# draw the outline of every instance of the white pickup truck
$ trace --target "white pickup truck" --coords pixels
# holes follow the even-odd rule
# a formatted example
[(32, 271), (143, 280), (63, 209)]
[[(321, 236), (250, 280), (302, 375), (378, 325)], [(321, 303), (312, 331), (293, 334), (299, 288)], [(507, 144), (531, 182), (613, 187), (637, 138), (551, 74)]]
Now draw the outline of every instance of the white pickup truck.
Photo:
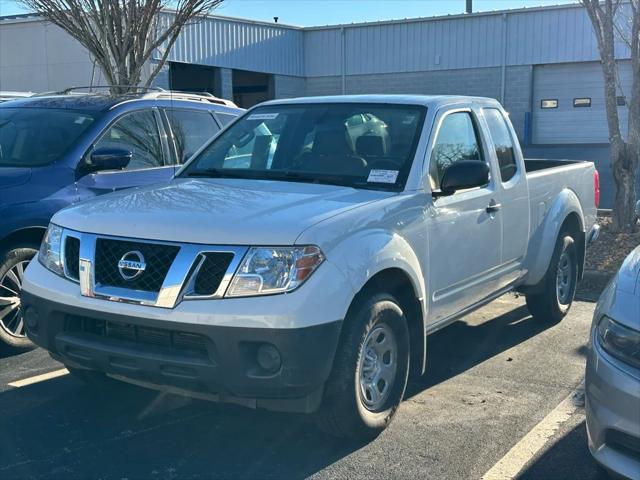
[(593, 163), (524, 159), (508, 116), (497, 101), (483, 98), (433, 96), (346, 96), (272, 101), (251, 109), (195, 154), (169, 185), (133, 189), (100, 197), (56, 213), (36, 260), (28, 268), (23, 281), (22, 310), (29, 337), (81, 378), (96, 380), (110, 377), (153, 388), (265, 409), (314, 413), (323, 429), (338, 435), (374, 436), (388, 425), (402, 399), (410, 370), (424, 373), (428, 335), (509, 291), (523, 292), (536, 322), (558, 322), (568, 311), (583, 268), (586, 246), (597, 237), (598, 178)]

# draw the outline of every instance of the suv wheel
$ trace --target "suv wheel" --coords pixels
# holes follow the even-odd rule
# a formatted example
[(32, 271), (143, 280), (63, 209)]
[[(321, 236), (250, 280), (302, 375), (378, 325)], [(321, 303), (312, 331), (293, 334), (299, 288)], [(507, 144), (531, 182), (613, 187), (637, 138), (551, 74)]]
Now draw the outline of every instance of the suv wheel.
[(346, 319), (331, 375), (327, 383), (323, 402), (317, 415), (318, 426), (327, 433), (342, 437), (373, 438), (383, 431), (391, 421), (404, 395), (409, 371), (409, 334), (406, 318), (396, 299), (388, 293), (375, 294), (352, 308)]
[(33, 348), (33, 345), (26, 336), (25, 327), (20, 306), (20, 296), (25, 269), (37, 252), (36, 246), (22, 246), (8, 250), (2, 257), (0, 261), (0, 341), (14, 348), (24, 349)]

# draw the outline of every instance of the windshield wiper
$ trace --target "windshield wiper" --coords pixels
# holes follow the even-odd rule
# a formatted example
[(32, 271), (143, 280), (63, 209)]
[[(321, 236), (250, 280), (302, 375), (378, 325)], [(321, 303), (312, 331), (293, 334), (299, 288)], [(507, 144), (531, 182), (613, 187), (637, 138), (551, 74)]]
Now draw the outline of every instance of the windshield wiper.
[(238, 172), (228, 169), (207, 168), (207, 169), (188, 171), (184, 173), (188, 177), (198, 177), (221, 178), (233, 178), (250, 179), (254, 177), (255, 172), (251, 172), (250, 175), (244, 174), (239, 171)]

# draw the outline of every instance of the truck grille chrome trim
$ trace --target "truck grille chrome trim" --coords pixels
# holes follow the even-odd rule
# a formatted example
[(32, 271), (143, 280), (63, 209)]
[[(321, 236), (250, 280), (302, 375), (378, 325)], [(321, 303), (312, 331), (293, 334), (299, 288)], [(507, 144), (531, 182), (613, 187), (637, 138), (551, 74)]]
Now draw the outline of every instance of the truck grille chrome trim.
[[(75, 278), (72, 271), (66, 273), (68, 279), (79, 283), (82, 296), (163, 308), (173, 308), (183, 300), (214, 299), (223, 297), (234, 274), (249, 247), (189, 244), (166, 242), (88, 234), (65, 230), (64, 235), (79, 240), (79, 257), (76, 261), (76, 248), (63, 249), (63, 257), (70, 256), (64, 259), (65, 265), (78, 265), (78, 279)], [(160, 278), (147, 279), (144, 283), (115, 277), (113, 273), (117, 271), (120, 250), (129, 250), (134, 247), (155, 253), (146, 259), (150, 272)], [(115, 245), (118, 255), (103, 255), (103, 247), (110, 242), (110, 249)], [(199, 274), (208, 276), (198, 280)], [(103, 265), (110, 260), (114, 265)], [(153, 265), (153, 261), (165, 263)]]

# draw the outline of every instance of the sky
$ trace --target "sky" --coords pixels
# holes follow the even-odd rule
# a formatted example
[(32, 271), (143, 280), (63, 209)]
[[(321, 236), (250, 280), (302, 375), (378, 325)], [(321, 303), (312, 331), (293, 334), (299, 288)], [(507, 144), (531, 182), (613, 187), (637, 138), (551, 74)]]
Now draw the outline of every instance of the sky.
[[(305, 26), (309, 26), (434, 16), (464, 13), (465, 0), (226, 0), (215, 12), (221, 15), (232, 16), (273, 22), (273, 16), (278, 16), (281, 23)], [(568, 3), (575, 3), (575, 0), (473, 0), (474, 11), (487, 11)], [(14, 0), (0, 0), (0, 15), (9, 15), (27, 12)]]

